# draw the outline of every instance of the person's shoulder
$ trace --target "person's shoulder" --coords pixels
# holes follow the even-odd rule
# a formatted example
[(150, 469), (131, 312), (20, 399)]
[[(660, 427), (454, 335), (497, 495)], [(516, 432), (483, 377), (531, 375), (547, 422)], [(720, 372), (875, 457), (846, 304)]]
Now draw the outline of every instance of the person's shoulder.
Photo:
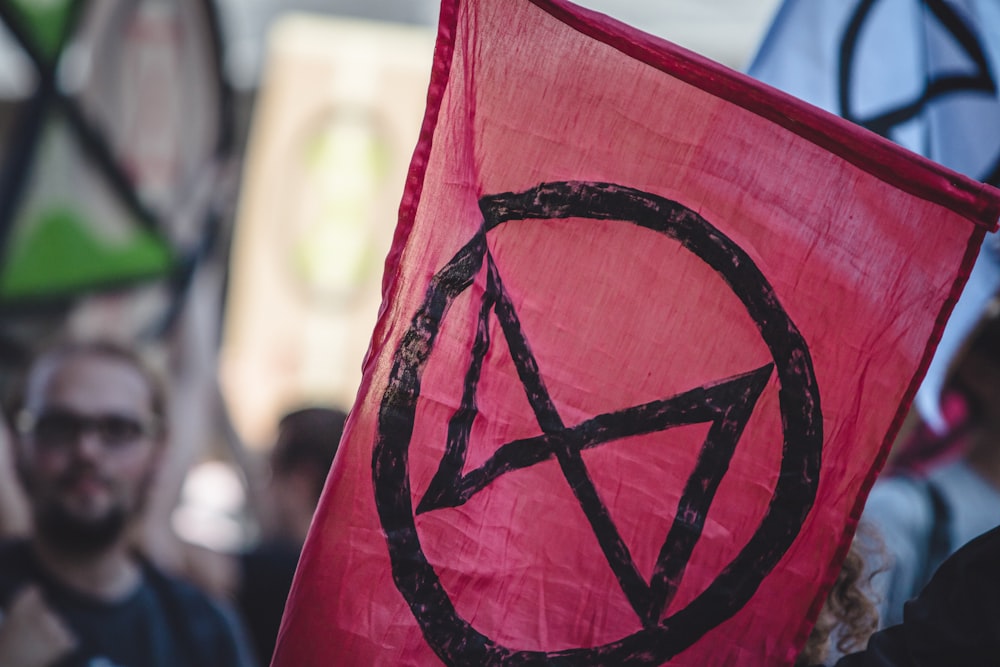
[(239, 556), (239, 574), (238, 597), (243, 598), (249, 594), (253, 595), (255, 591), (266, 591), (277, 590), (282, 596), (286, 595), (296, 570), (300, 554), (300, 545), (278, 542), (266, 542)]
[(15, 591), (28, 581), (34, 578), (34, 567), (29, 544), (26, 539), (15, 538), (0, 540), (0, 605), (5, 605), (7, 601)]
[(252, 665), (245, 632), (236, 613), (222, 601), (214, 598), (190, 582), (167, 573), (146, 562), (145, 567), (147, 580), (161, 600), (188, 629), (195, 644), (215, 656), (209, 663), (215, 665)]
[[(994, 587), (990, 595), (995, 596), (1000, 583), (1000, 527), (999, 525), (965, 544), (945, 561), (934, 578), (940, 580), (934, 585), (953, 587), (964, 586), (969, 593), (982, 594), (986, 585)], [(1000, 622), (1000, 607), (994, 598), (989, 601), (994, 608), (993, 614)], [(957, 580), (963, 583), (956, 583), (952, 580)], [(948, 583), (942, 584), (942, 580)]]
[(195, 625), (207, 622), (215, 626), (221, 625), (225, 620), (225, 613), (221, 602), (214, 599), (201, 589), (192, 583), (168, 573), (151, 564), (145, 563), (145, 573), (147, 580), (159, 596), (166, 599), (166, 603), (176, 606), (179, 611)]
[(23, 560), (30, 555), (30, 549), (28, 540), (24, 538), (4, 538), (0, 540), (0, 562), (10, 562), (12, 559)]
[(883, 667), (909, 665), (961, 665), (965, 666), (996, 665), (1000, 649), (1000, 635), (996, 630), (1000, 625), (1000, 606), (997, 601), (1000, 590), (1000, 572), (997, 567), (1000, 557), (1000, 526), (969, 542), (944, 562), (918, 596), (906, 604), (903, 623), (874, 634), (866, 650), (841, 660), (835, 667)]

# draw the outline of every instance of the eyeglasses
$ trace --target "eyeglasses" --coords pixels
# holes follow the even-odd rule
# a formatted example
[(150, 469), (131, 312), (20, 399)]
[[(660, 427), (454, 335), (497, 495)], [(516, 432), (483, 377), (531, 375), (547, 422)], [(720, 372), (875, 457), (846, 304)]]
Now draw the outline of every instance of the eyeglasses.
[(106, 447), (121, 448), (137, 442), (142, 438), (157, 435), (159, 425), (154, 421), (146, 421), (128, 415), (110, 414), (86, 416), (65, 410), (48, 410), (35, 414), (27, 410), (21, 412), (17, 420), (17, 430), (24, 436), (32, 436), (38, 443), (52, 447), (68, 447), (78, 442), (85, 433), (94, 433)]

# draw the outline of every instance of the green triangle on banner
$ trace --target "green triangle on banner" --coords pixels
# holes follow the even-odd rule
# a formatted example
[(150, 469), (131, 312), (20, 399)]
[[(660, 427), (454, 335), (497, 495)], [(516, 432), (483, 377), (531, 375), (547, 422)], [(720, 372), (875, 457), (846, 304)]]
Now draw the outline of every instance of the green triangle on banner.
[(15, 228), (0, 279), (0, 300), (55, 297), (82, 291), (91, 288), (165, 276), (173, 266), (173, 253), (165, 241), (146, 229), (137, 230), (126, 243), (111, 245), (97, 236), (85, 219), (66, 208), (49, 209), (29, 225), (23, 225), (20, 235)]
[(44, 57), (51, 63), (57, 59), (66, 40), (66, 33), (69, 27), (73, 6), (78, 0), (10, 0), (11, 7), (21, 20), (35, 45)]

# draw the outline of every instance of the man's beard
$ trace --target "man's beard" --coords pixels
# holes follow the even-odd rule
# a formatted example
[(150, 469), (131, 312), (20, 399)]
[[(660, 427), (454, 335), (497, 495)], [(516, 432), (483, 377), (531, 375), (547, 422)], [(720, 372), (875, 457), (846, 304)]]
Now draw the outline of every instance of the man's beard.
[(114, 545), (123, 535), (127, 526), (129, 517), (124, 508), (119, 505), (114, 506), (103, 516), (93, 519), (85, 519), (71, 513), (57, 503), (48, 503), (43, 507), (38, 508), (35, 513), (36, 529), (40, 538), (47, 544), (61, 552), (78, 556), (96, 555)]
[[(114, 503), (102, 516), (90, 518), (80, 516), (63, 505), (60, 501), (39, 489), (37, 484), (28, 471), (18, 468), (29, 494), (33, 496), (35, 531), (42, 541), (61, 552), (82, 557), (96, 555), (114, 545), (124, 534), (132, 518), (141, 511), (145, 494), (139, 498), (135, 506), (130, 508), (119, 502)], [(92, 468), (71, 470), (55, 481), (53, 490), (60, 491), (71, 487), (80, 476), (97, 474)]]

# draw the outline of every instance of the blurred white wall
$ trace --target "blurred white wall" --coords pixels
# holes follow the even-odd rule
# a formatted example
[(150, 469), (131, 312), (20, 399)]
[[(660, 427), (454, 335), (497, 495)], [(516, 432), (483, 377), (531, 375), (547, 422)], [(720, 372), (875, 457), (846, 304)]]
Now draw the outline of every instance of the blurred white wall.
[(778, 0), (579, 0), (579, 4), (612, 16), (652, 34), (660, 36), (737, 69), (745, 68), (779, 4)]
[[(743, 68), (753, 52), (778, 4), (778, 0), (579, 0), (579, 4), (610, 15), (646, 31), (663, 37), (735, 68)], [(228, 69), (233, 82), (241, 88), (254, 86), (259, 79), (263, 59), (265, 35), (271, 23), (282, 13), (296, 10), (428, 25), (436, 24), (439, 0), (217, 0), (224, 17), (226, 32), (230, 47)]]
[[(737, 69), (743, 68), (754, 50), (778, 4), (778, 0), (578, 0), (580, 4), (615, 17), (648, 32), (661, 36)], [(382, 20), (431, 26), (436, 23), (439, 0), (214, 0), (219, 10), (227, 46), (226, 70), (234, 85), (241, 90), (256, 89), (263, 66), (267, 31), (278, 17), (289, 12), (305, 12)], [(32, 76), (29, 64), (13, 45), (9, 34), (0, 25), (0, 98), (22, 97), (30, 90)]]

